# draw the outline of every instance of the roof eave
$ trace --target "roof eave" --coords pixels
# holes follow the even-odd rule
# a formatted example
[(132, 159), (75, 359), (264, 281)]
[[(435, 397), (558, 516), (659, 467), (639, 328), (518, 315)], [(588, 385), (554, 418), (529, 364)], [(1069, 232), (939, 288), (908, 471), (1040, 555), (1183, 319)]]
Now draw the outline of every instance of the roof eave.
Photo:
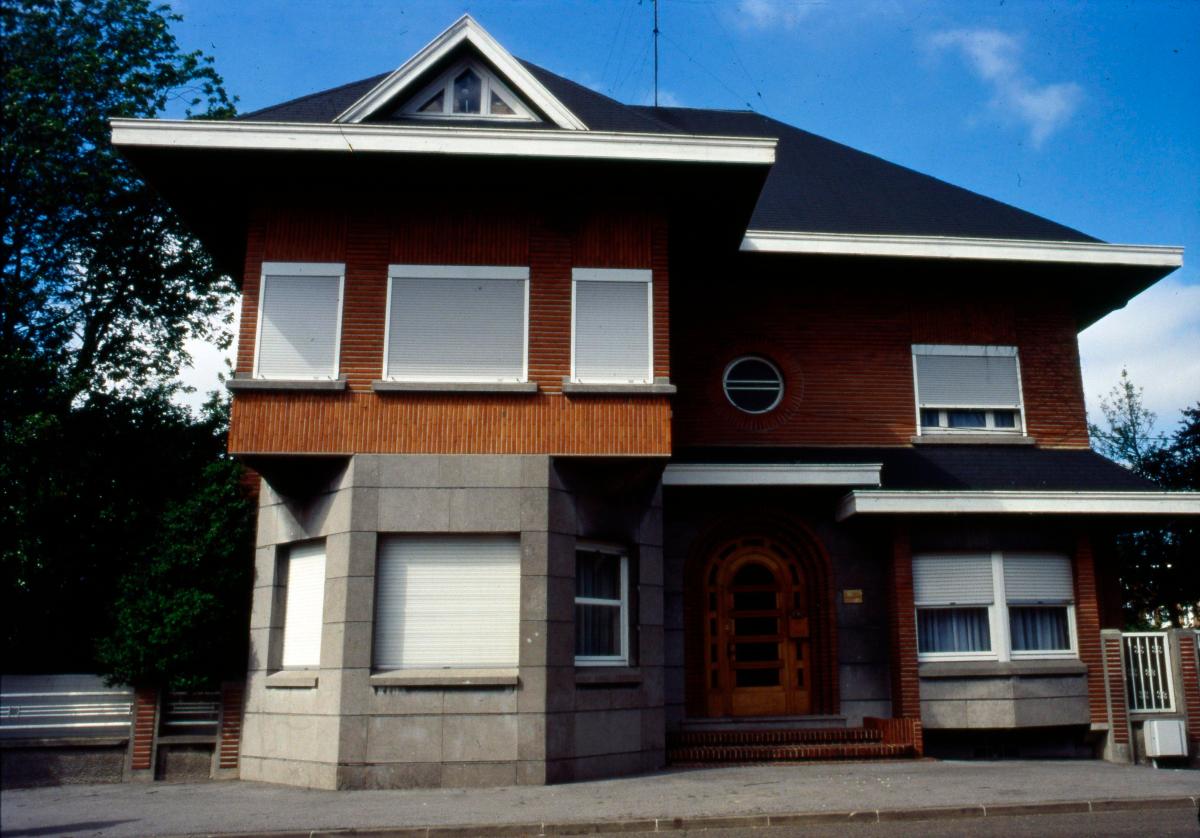
[(836, 520), (842, 521), (857, 515), (1029, 514), (1111, 516), (1200, 516), (1200, 492), (1116, 491), (1021, 491), (1009, 490), (987, 491), (936, 490), (854, 490), (843, 497), (838, 506)]
[(747, 230), (740, 248), (743, 252), (870, 256), (1054, 263), (1085, 265), (1120, 265), (1173, 270), (1183, 265), (1183, 248), (1170, 246), (1115, 244), (1099, 242), (1051, 241), (1016, 239), (865, 234), (762, 230)]

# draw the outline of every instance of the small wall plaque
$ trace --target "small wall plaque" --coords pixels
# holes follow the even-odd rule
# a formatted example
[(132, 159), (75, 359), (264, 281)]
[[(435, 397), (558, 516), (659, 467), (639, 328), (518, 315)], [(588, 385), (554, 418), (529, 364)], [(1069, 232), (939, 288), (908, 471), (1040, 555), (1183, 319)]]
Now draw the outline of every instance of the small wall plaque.
[(863, 593), (862, 589), (843, 589), (843, 602), (849, 604), (861, 604), (863, 601)]

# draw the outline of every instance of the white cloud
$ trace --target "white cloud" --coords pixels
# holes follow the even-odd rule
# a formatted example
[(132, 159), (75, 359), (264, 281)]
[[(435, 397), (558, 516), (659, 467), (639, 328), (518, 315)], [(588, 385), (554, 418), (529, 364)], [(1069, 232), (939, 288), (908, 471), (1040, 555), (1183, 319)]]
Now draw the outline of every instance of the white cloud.
[(1122, 368), (1127, 368), (1133, 384), (1144, 389), (1144, 405), (1157, 414), (1159, 431), (1166, 433), (1176, 428), (1180, 411), (1200, 400), (1200, 284), (1187, 285), (1175, 277), (1157, 284), (1131, 301), (1125, 308), (1110, 314), (1080, 334), (1079, 341), (1088, 414), (1091, 421), (1098, 422), (1102, 419), (1099, 404), (1117, 382)]
[(990, 105), (997, 111), (1021, 122), (1028, 128), (1032, 145), (1038, 147), (1069, 120), (1077, 110), (1083, 98), (1083, 87), (1073, 82), (1040, 84), (1024, 71), (1021, 58), (1022, 46), (1016, 38), (1004, 32), (989, 29), (967, 30), (940, 31), (929, 39), (929, 46), (938, 51), (954, 49), (961, 53), (973, 71), (990, 87), (992, 94)]
[(824, 5), (824, 0), (741, 0), (737, 7), (737, 20), (743, 27), (751, 29), (775, 29), (779, 28), (790, 29), (794, 28), (804, 20), (817, 8)]

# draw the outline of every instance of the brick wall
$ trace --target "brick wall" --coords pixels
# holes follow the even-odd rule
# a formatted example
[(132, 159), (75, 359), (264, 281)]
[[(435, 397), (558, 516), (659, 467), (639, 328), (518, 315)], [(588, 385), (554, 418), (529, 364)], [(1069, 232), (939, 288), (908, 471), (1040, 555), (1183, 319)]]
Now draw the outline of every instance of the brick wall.
[(1077, 638), (1080, 660), (1087, 666), (1088, 694), (1089, 709), (1093, 725), (1107, 723), (1107, 713), (1100, 638), (1100, 625), (1094, 560), (1090, 538), (1082, 533), (1078, 539), (1073, 565), (1076, 604), (1075, 605)]
[(1197, 663), (1197, 633), (1179, 632), (1178, 643), (1180, 657), (1179, 668), (1182, 678), (1180, 687), (1186, 714), (1187, 737), (1196, 750), (1200, 750), (1200, 668)]
[[(917, 431), (911, 353), (912, 343), (1004, 344), (1018, 347), (1028, 431), (1043, 446), (1082, 448), (1088, 445), (1074, 316), (1067, 300), (1044, 293), (1034, 297), (1011, 290), (1011, 273), (967, 286), (925, 289), (924, 274), (915, 269), (887, 284), (858, 263), (792, 260), (786, 268), (771, 268), (747, 259), (721, 270), (695, 266), (675, 269), (672, 297), (674, 376), (680, 391), (676, 400), (675, 441), (680, 446), (751, 444), (768, 445), (906, 445)], [(760, 354), (775, 362), (785, 377), (785, 397), (779, 408), (762, 416), (748, 416), (727, 403), (720, 383), (726, 364), (744, 354)]]
[(889, 601), (889, 638), (891, 647), (892, 713), (893, 718), (915, 719), (918, 723), (913, 733), (917, 753), (923, 752), (920, 726), (920, 692), (918, 668), (918, 653), (912, 570), (912, 552), (908, 531), (897, 527), (894, 537), (888, 589)]
[[(571, 267), (651, 268), (653, 272), (655, 376), (669, 377), (667, 226), (661, 214), (598, 208), (585, 213), (545, 214), (505, 204), (489, 206), (484, 201), (466, 208), (423, 204), (419, 210), (270, 208), (261, 210), (249, 228), (237, 368), (244, 375), (252, 371), (262, 261), (330, 261), (346, 263), (340, 373), (348, 380), (349, 392), (305, 393), (278, 391), (235, 395), (229, 449), (239, 453), (281, 452), (662, 454), (670, 451), (670, 403), (666, 397), (562, 396), (562, 379), (570, 373)], [(540, 388), (534, 395), (374, 394), (370, 385), (382, 375), (388, 263), (526, 265), (530, 268), (529, 376)]]

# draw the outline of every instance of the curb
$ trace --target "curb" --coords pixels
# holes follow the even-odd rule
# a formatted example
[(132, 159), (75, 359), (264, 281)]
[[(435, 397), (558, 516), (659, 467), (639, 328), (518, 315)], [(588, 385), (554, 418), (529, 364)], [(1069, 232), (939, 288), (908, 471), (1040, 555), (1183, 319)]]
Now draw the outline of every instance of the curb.
[(665, 832), (873, 823), (1063, 814), (1080, 814), (1159, 809), (1198, 809), (1200, 797), (1178, 797), (1126, 798), (916, 808), (697, 817), (693, 818), (662, 818), (480, 825), (453, 825), (418, 827), (340, 828), (309, 830), (204, 833), (205, 838), (342, 838), (346, 836), (364, 836), (368, 838), (521, 838), (539, 836), (561, 836), (603, 833), (660, 833)]

